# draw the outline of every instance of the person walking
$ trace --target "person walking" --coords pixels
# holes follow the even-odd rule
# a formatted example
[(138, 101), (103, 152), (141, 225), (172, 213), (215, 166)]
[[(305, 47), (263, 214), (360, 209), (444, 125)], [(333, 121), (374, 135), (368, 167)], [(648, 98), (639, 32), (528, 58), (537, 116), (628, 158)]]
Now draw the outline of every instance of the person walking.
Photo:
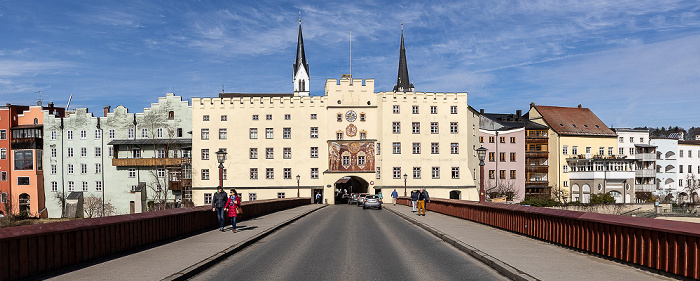
[(412, 212), (416, 212), (417, 210), (418, 192), (417, 190), (413, 190), (412, 189), (411, 194)]
[(398, 198), (398, 194), (395, 188), (391, 194), (393, 205), (396, 205), (397, 199)]
[(236, 232), (236, 226), (238, 213), (237, 211), (241, 204), (240, 196), (238, 194), (235, 189), (231, 189), (230, 192), (226, 205), (228, 209), (228, 216), (229, 216), (231, 220), (233, 234), (234, 233)]
[(317, 192), (315, 198), (316, 204), (321, 204), (321, 196), (322, 196), (320, 192)]
[(421, 188), (419, 193), (418, 196), (418, 214), (416, 215), (421, 215), (421, 211), (422, 211), (422, 215), (425, 216), (426, 210), (426, 202), (430, 202), (429, 196), (427, 191), (422, 188)]
[(227, 194), (224, 192), (223, 187), (219, 186), (216, 193), (215, 192), (212, 198), (212, 211), (216, 212), (217, 217), (219, 222), (220, 229), (223, 233), (224, 229), (225, 219), (224, 214), (226, 207)]

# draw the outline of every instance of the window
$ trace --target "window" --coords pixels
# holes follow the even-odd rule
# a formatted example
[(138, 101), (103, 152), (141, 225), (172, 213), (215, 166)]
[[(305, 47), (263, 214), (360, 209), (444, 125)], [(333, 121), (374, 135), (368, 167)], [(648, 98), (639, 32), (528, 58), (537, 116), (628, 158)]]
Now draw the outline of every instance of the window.
[(1, 173), (0, 171), (0, 180), (3, 181), (7, 181), (7, 173), (6, 171), (2, 171)]
[[(51, 134), (51, 140), (56, 140), (57, 138), (57, 131), (53, 130), (52, 129), (50, 136)], [(4, 140), (5, 138), (6, 140), (6, 130), (0, 130), (0, 139)]]
[(366, 164), (366, 160), (365, 156), (357, 156), (358, 161), (358, 165), (360, 166), (364, 166)]
[(562, 170), (563, 173), (568, 173), (568, 165), (563, 165)]
[(266, 128), (266, 139), (273, 139), (274, 135), (273, 132), (273, 128)]
[(108, 131), (108, 135), (110, 139), (114, 139), (115, 137), (115, 130), (113, 129), (109, 129)]
[(499, 154), (499, 158), (500, 162), (504, 162), (506, 161), (505, 152), (500, 152)]
[(499, 142), (501, 143), (505, 143), (505, 137), (499, 137)]
[(318, 138), (318, 127), (311, 127), (310, 130), (310, 138)]
[(605, 147), (599, 147), (599, 151), (598, 155), (604, 155), (605, 153)]
[(440, 177), (440, 168), (438, 167), (432, 167), (431, 171), (432, 179), (439, 179)]
[(209, 121), (210, 119), (209, 115), (203, 115), (203, 121)]
[(81, 174), (87, 174), (87, 164), (83, 163), (79, 164), (81, 165)]
[(495, 179), (495, 170), (489, 170), (489, 179)]
[(400, 122), (392, 122), (392, 132), (395, 134), (397, 134), (401, 132), (400, 126)]
[(337, 122), (341, 122), (342, 120), (342, 113), (337, 113)]
[[(0, 148), (0, 159), (7, 159), (7, 149), (5, 148)], [(54, 154), (55, 150), (55, 149), (56, 148), (52, 149), (52, 157), (57, 157)]]
[(68, 181), (68, 190), (70, 191), (74, 191), (75, 188), (74, 183), (73, 181)]
[(515, 162), (516, 160), (516, 153), (514, 152), (510, 152), (510, 160), (511, 162)]
[(684, 157), (684, 151), (683, 150), (679, 150), (679, 157), (682, 157), (680, 158)]
[(623, 137), (619, 137), (619, 143), (624, 143), (624, 138)]
[(614, 153), (613, 147), (608, 147), (608, 154), (609, 156), (613, 156), (613, 151)]
[(201, 160), (209, 160), (209, 149), (201, 149)]
[(274, 149), (272, 148), (266, 148), (266, 159), (274, 159)]
[(133, 128), (129, 128), (128, 131), (128, 138), (132, 139), (135, 138), (135, 129)]
[(393, 105), (393, 114), (399, 114), (400, 112), (400, 110), (399, 105)]
[(454, 134), (458, 133), (458, 122), (450, 122), (450, 133)]
[(495, 160), (495, 152), (488, 152), (489, 163), (490, 162), (494, 162)]
[(73, 164), (67, 164), (67, 173), (69, 174), (73, 174), (74, 172), (74, 168)]
[(166, 152), (164, 148), (158, 148), (156, 152), (156, 158), (166, 158)]
[(291, 149), (290, 147), (287, 147), (283, 148), (283, 158), (286, 159), (291, 159), (292, 155)]
[(220, 117), (221, 121), (227, 121), (227, 115), (221, 115)]
[(412, 153), (415, 154), (420, 154), (421, 152), (421, 147), (420, 143), (416, 142), (415, 142), (413, 143), (412, 144)]
[(95, 157), (101, 157), (102, 153), (101, 152), (101, 147), (96, 147), (94, 148), (95, 152)]
[(103, 186), (102, 185), (102, 181), (96, 181), (95, 184), (96, 191), (101, 191)]
[(450, 113), (453, 114), (457, 114), (457, 106), (451, 106), (450, 109)]
[(433, 114), (437, 114), (437, 106), (431, 106), (430, 109), (430, 113)]
[(204, 193), (204, 203), (207, 204), (212, 204), (212, 193)]
[(365, 140), (366, 138), (366, 132), (362, 131), (364, 132), (360, 132), (360, 138), (361, 140)]
[(164, 168), (158, 168), (157, 171), (157, 177), (162, 178), (164, 178), (166, 174), (166, 172)]
[(399, 167), (393, 167), (393, 178), (396, 179), (400, 179), (401, 177), (401, 168)]
[(291, 179), (292, 177), (292, 175), (291, 168), (283, 168), (283, 178), (286, 179)]
[(249, 131), (249, 138), (252, 139), (257, 139), (258, 137), (258, 133), (257, 128), (250, 128)]
[[(630, 148), (629, 150), (629, 154), (632, 155), (634, 155), (634, 148)], [(681, 153), (681, 158), (682, 156), (682, 151)]]
[(644, 143), (644, 138), (642, 137), (640, 137), (640, 141), (638, 142), (643, 143)]
[(219, 139), (223, 140), (227, 139), (227, 129), (224, 128), (220, 128), (219, 131)]
[(420, 179), (421, 177), (421, 168), (419, 167), (413, 167), (413, 179)]
[[(136, 169), (134, 168), (129, 168), (128, 173), (128, 177), (131, 178), (136, 178)], [(69, 167), (70, 169), (70, 166)]]
[(17, 177), (17, 185), (30, 185), (30, 178), (28, 177)]
[(100, 130), (95, 130), (95, 139), (101, 139), (102, 133), (102, 131)]
[(80, 133), (80, 139), (85, 139), (87, 138), (87, 134), (86, 130), (81, 130)]
[(148, 129), (146, 128), (142, 128), (142, 132), (141, 137), (144, 138), (148, 138)]
[(266, 116), (266, 120), (272, 120), (272, 115), (271, 114), (267, 114)]
[[(73, 132), (72, 130), (68, 130), (67, 133), (67, 140), (72, 140), (73, 138)], [(129, 129), (132, 130), (134, 129)]]
[(377, 150), (376, 154), (379, 155), (380, 155), (381, 150), (381, 146), (379, 142), (377, 142)]
[(258, 157), (258, 152), (257, 148), (250, 148), (249, 151), (249, 159), (257, 159)]
[(578, 155), (578, 147), (576, 146), (572, 146), (572, 155)]
[(209, 138), (209, 129), (207, 128), (205, 129), (201, 129), (201, 139), (204, 140), (208, 140)]
[(415, 134), (419, 134), (420, 132), (420, 122), (413, 122), (412, 125), (412, 133)]
[(381, 169), (380, 171), (380, 167), (376, 167), (376, 179), (380, 179), (381, 178), (380, 173)]
[(683, 165), (679, 165), (679, 173), (684, 173)]
[(82, 191), (87, 192), (88, 190), (88, 183), (85, 181), (83, 181), (82, 184)]
[(499, 173), (499, 177), (500, 179), (504, 179), (506, 178), (505, 174), (505, 170), (500, 170)]
[(291, 120), (291, 114), (285, 114), (284, 116), (284, 120)]
[(278, 192), (277, 194), (277, 198), (280, 199), (285, 198), (285, 193), (283, 192)]
[(439, 154), (439, 143), (431, 143), (431, 154)]
[(459, 179), (459, 167), (452, 167), (452, 179)]
[(451, 142), (450, 147), (451, 154), (459, 154), (459, 143), (452, 143)]
[(29, 150), (19, 150), (14, 152), (14, 169), (17, 170), (33, 170), (33, 151)]
[[(2, 140), (6, 140), (7, 138), (7, 131), (5, 130), (0, 130), (0, 139)], [(56, 131), (52, 131), (52, 135), (51, 133), (52, 138), (50, 139), (55, 140), (56, 138)]]
[(57, 165), (55, 164), (51, 164), (50, 169), (50, 173), (55, 175), (56, 173), (57, 175)]
[(489, 143), (495, 143), (495, 136), (489, 136)]
[(87, 157), (87, 148), (85, 147), (81, 147), (81, 157)]
[(342, 140), (343, 138), (343, 134), (342, 132), (338, 132), (337, 131), (336, 136), (338, 140)]
[(274, 168), (266, 168), (266, 179), (274, 179)]
[(366, 114), (364, 113), (360, 113), (360, 120), (361, 122), (365, 122), (366, 120)]
[(619, 148), (618, 154), (620, 155), (624, 155), (624, 148)]
[(249, 201), (256, 201), (257, 199), (257, 193), (249, 193)]
[(419, 106), (417, 105), (413, 105), (412, 108), (412, 114), (419, 114)]
[(317, 114), (310, 114), (310, 119), (313, 120), (317, 120)]
[(255, 121), (259, 120), (259, 116), (256, 114), (254, 115), (252, 115), (252, 120)]
[(310, 158), (318, 158), (319, 152), (318, 147), (310, 147)]
[(318, 179), (319, 177), (319, 168), (311, 168), (311, 172), (310, 175), (311, 179)]
[(95, 172), (96, 174), (100, 174), (102, 171), (101, 164), (99, 163), (95, 163)]
[(393, 154), (401, 154), (401, 143), (399, 142), (393, 142), (392, 145), (393, 150)]
[(568, 155), (568, 147), (569, 146), (565, 145), (563, 146), (562, 147), (562, 154), (564, 155)]
[(210, 176), (209, 178), (209, 169), (202, 169), (201, 172), (201, 180), (209, 180)]
[(516, 137), (510, 137), (510, 143), (516, 143)]
[(291, 139), (291, 128), (283, 128), (283, 138), (286, 139)]
[(630, 137), (630, 143), (634, 143), (634, 137)]
[(430, 130), (431, 134), (437, 134), (439, 133), (438, 126), (438, 122), (431, 122), (430, 125)]
[(342, 165), (345, 166), (349, 166), (350, 164), (350, 156), (342, 156), (341, 161), (342, 161)]
[[(58, 190), (58, 185), (56, 181), (52, 181), (51, 184), (51, 191), (53, 192), (57, 192)], [(7, 203), (6, 202), (3, 198), (3, 203)], [(3, 197), (5, 194), (6, 193), (3, 193)]]
[(256, 168), (250, 168), (250, 179), (258, 179), (258, 169)]
[(516, 179), (516, 170), (510, 170), (510, 179)]

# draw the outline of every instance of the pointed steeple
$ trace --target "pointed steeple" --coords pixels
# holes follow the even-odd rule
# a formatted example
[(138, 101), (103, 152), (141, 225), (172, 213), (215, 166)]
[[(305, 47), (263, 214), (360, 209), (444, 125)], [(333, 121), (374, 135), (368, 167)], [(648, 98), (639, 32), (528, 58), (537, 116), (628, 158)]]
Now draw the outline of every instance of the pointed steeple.
[(309, 96), (309, 69), (308, 62), (305, 57), (301, 21), (299, 18), (299, 22), (298, 41), (295, 62), (293, 66), (293, 74), (294, 92), (299, 94), (297, 95), (305, 96)]
[(409, 78), (405, 51), (403, 31), (403, 23), (401, 23), (401, 35), (400, 54), (398, 72), (397, 82), (392, 92), (414, 92), (414, 85), (410, 82)]

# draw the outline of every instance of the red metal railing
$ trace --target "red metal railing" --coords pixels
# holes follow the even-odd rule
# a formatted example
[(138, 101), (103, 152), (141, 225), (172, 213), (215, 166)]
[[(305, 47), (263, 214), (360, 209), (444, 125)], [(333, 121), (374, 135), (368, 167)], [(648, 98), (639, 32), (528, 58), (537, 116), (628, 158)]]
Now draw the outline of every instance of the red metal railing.
[[(124, 215), (15, 227), (0, 229), (0, 280), (13, 280), (68, 266), (117, 253), (136, 249), (151, 244), (213, 228), (218, 226), (218, 221), (210, 206), (173, 209), (129, 215)], [(310, 198), (293, 198), (255, 201), (242, 203), (243, 213), (238, 217), (244, 219), (309, 204)]]
[[(663, 271), (700, 280), (700, 225), (693, 223), (581, 212), (514, 205), (487, 203), (481, 204), (469, 201), (441, 199), (432, 199), (427, 206), (428, 210), (469, 220), (562, 245)], [(409, 200), (405, 197), (398, 199), (399, 204), (410, 205)]]

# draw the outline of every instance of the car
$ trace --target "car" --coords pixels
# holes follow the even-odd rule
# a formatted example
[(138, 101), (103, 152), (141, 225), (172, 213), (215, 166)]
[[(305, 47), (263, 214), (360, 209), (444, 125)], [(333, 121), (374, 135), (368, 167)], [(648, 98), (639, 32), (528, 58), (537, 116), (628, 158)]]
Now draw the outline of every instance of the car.
[(368, 195), (364, 198), (363, 209), (369, 208), (373, 208), (382, 209), (382, 200), (379, 196), (375, 195)]
[(348, 200), (348, 204), (357, 204), (359, 195), (358, 193), (352, 193), (351, 195), (350, 193), (350, 198)]
[(371, 195), (367, 193), (362, 193), (358, 195), (358, 197), (357, 202), (359, 208), (360, 205), (361, 207), (364, 202), (364, 198), (368, 195)]

